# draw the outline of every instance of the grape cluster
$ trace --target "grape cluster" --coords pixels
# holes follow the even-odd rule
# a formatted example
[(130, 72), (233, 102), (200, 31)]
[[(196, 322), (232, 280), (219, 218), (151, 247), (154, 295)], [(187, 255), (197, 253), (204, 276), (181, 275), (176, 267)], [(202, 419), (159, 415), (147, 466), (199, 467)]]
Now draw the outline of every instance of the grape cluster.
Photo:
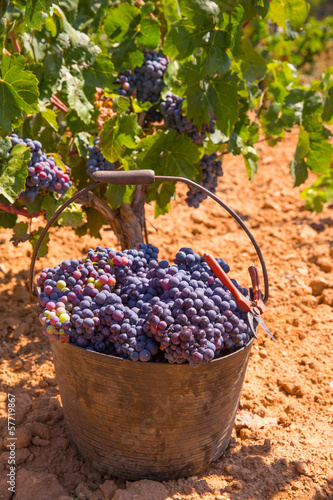
[(136, 94), (139, 101), (155, 103), (159, 100), (161, 92), (164, 86), (163, 77), (168, 65), (167, 59), (162, 54), (157, 52), (154, 50), (149, 50), (144, 49), (143, 52), (144, 57), (142, 67), (136, 67), (133, 75), (129, 70), (119, 75), (117, 82), (122, 86), (117, 90), (121, 95), (128, 96), (132, 95), (136, 89)]
[[(206, 154), (201, 158), (200, 163), (203, 177), (199, 184), (213, 193), (215, 193), (218, 183), (218, 178), (223, 175), (222, 162), (216, 159), (217, 157), (216, 153), (209, 155)], [(190, 189), (187, 193), (186, 204), (190, 207), (198, 208), (201, 202), (207, 198), (206, 194), (194, 188), (190, 188)]]
[[(65, 261), (54, 268), (44, 268), (36, 281), (41, 288), (39, 307), (41, 311), (40, 318), (44, 334), (51, 340), (69, 341), (76, 346), (134, 361), (180, 363), (187, 362), (194, 366), (202, 365), (221, 355), (225, 355), (247, 344), (252, 336), (245, 313), (239, 309), (232, 295), (213, 274), (203, 257), (188, 248), (182, 248), (176, 255), (173, 266), (165, 259), (158, 261), (158, 249), (150, 244), (140, 244), (137, 248), (121, 251), (99, 247), (88, 250), (88, 255), (80, 260)], [(221, 259), (217, 259), (225, 272), (229, 272), (229, 266)], [(248, 291), (242, 288), (233, 280), (240, 291), (248, 297)]]
[(173, 94), (168, 93), (165, 100), (160, 105), (161, 110), (165, 118), (165, 125), (175, 130), (180, 134), (187, 134), (194, 143), (201, 144), (206, 137), (206, 133), (214, 133), (214, 123), (212, 118), (209, 125), (203, 124), (200, 132), (198, 129), (182, 112), (182, 107), (184, 99)]
[(69, 175), (63, 171), (61, 167), (56, 166), (55, 161), (53, 157), (48, 157), (42, 150), (42, 144), (36, 140), (26, 139), (24, 140), (16, 134), (12, 133), (10, 137), (13, 147), (18, 144), (24, 144), (30, 148), (31, 152), (31, 157), (28, 163), (28, 176), (26, 179), (25, 191), (21, 192), (19, 198), (29, 203), (32, 203), (40, 190), (46, 189), (50, 192), (55, 192), (61, 195), (65, 194), (72, 185)]
[(92, 176), (93, 173), (97, 171), (114, 171), (116, 167), (114, 163), (112, 163), (105, 159), (98, 145), (100, 138), (94, 139), (94, 146), (88, 146), (89, 157), (86, 163), (86, 170), (88, 175)]

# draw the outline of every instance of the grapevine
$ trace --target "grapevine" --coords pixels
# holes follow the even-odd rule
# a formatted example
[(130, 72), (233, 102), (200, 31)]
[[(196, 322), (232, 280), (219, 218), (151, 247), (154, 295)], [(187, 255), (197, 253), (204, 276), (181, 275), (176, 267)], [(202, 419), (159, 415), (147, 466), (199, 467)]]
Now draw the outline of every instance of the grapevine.
[[(332, 175), (333, 69), (327, 66), (316, 79), (299, 71), (310, 70), (316, 55), (325, 52), (333, 36), (332, 18), (318, 21), (310, 17), (306, 0), (291, 0), (289, 11), (282, 0), (269, 2), (242, 0), (236, 4), (205, 0), (185, 0), (177, 4), (130, 2), (99, 3), (94, 6), (94, 21), (86, 2), (79, 0), (76, 12), (65, 2), (51, 4), (43, 2), (4, 2), (0, 27), (0, 82), (2, 93), (0, 123), (0, 225), (21, 234), (22, 228), (17, 216), (25, 214), (34, 226), (36, 214), (48, 218), (70, 194), (92, 182), (91, 175), (98, 170), (120, 170), (153, 169), (157, 175), (181, 176), (199, 182), (213, 192), (218, 192), (222, 174), (220, 154), (242, 155), (249, 180), (253, 180), (258, 168), (259, 154), (255, 144), (266, 139), (272, 147), (294, 129), (299, 141), (290, 163), (290, 170), (295, 186), (303, 185), (312, 171), (318, 178), (302, 192), (306, 208), (318, 211), (332, 199)], [(116, 233), (123, 249), (142, 243), (145, 224), (144, 201), (154, 202), (156, 217), (170, 210), (175, 191), (174, 183), (164, 183), (145, 188), (138, 186), (119, 187), (110, 185), (86, 196), (65, 211), (58, 225), (70, 225), (80, 236), (87, 232), (98, 237), (103, 224), (108, 223)], [(197, 209), (205, 197), (192, 189), (187, 192), (187, 205)], [(24, 237), (35, 243), (29, 236), (39, 229), (30, 228)]]

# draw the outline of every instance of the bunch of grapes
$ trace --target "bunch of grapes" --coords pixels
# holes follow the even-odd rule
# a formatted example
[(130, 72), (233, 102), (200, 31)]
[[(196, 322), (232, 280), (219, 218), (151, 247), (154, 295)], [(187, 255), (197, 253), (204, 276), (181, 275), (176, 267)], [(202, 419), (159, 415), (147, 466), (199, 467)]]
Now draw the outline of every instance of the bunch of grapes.
[(167, 68), (168, 62), (164, 55), (153, 50), (149, 50), (144, 49), (143, 52), (144, 57), (142, 67), (136, 67), (133, 75), (129, 70), (121, 74), (116, 82), (122, 85), (118, 91), (121, 95), (128, 96), (132, 95), (136, 89), (136, 95), (139, 101), (155, 103), (159, 100), (161, 92), (164, 86), (163, 78)]
[(32, 203), (40, 190), (46, 189), (50, 192), (55, 192), (61, 195), (65, 194), (72, 185), (69, 175), (63, 171), (61, 167), (56, 166), (55, 161), (53, 157), (48, 157), (42, 150), (42, 144), (36, 140), (26, 139), (24, 140), (16, 134), (12, 133), (10, 137), (13, 147), (18, 144), (24, 144), (30, 148), (31, 152), (30, 160), (28, 163), (28, 175), (26, 182), (25, 190), (20, 194), (19, 198), (29, 203)]
[(92, 176), (93, 173), (97, 171), (114, 171), (116, 167), (114, 163), (112, 163), (105, 159), (98, 145), (100, 138), (94, 139), (94, 146), (88, 146), (89, 157), (86, 163), (86, 170), (88, 175)]
[[(215, 193), (218, 183), (218, 178), (223, 175), (222, 162), (216, 159), (217, 157), (216, 153), (209, 155), (206, 154), (201, 158), (200, 163), (203, 177), (199, 184), (213, 193)], [(186, 204), (190, 207), (198, 208), (201, 202), (207, 198), (206, 194), (200, 191), (193, 188), (189, 188), (191, 189), (187, 192)]]
[(206, 137), (206, 133), (214, 133), (214, 123), (212, 118), (209, 125), (205, 124), (202, 125), (202, 129), (199, 131), (197, 127), (182, 113), (182, 107), (184, 99), (170, 93), (166, 95), (166, 100), (161, 103), (160, 107), (165, 119), (165, 125), (175, 130), (180, 134), (187, 134), (194, 143), (198, 144), (202, 144), (202, 143)]
[[(64, 261), (57, 267), (43, 269), (37, 282), (41, 289), (39, 307), (41, 311), (40, 318), (44, 334), (51, 340), (69, 341), (79, 347), (119, 357), (133, 361), (181, 363), (186, 362), (194, 366), (205, 364), (215, 358), (232, 352), (248, 343), (252, 336), (245, 313), (239, 309), (232, 295), (214, 275), (202, 257), (189, 248), (183, 248), (177, 253), (173, 266), (165, 259), (158, 261), (158, 249), (150, 244), (140, 244), (137, 248), (121, 251), (99, 247), (89, 250), (87, 256), (79, 260)], [(217, 260), (226, 273), (230, 267), (221, 259)], [(248, 291), (242, 288), (233, 280), (240, 291), (248, 297)]]
[(97, 121), (97, 125), (98, 129), (102, 128), (105, 120), (112, 118), (114, 114), (112, 107), (112, 99), (104, 94), (104, 90), (100, 88), (96, 88), (96, 92), (95, 97), (96, 107), (98, 108), (100, 113)]

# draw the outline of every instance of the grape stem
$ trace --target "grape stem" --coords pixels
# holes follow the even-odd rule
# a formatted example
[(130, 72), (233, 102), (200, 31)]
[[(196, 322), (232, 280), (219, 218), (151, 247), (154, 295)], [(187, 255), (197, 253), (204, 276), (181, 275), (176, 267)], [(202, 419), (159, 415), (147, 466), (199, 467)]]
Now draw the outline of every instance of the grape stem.
[(21, 53), (21, 49), (15, 34), (13, 31), (10, 31), (10, 36), (14, 45), (15, 50), (17, 53)]
[(24, 208), (16, 207), (14, 206), (0, 201), (0, 210), (11, 214), (15, 214), (24, 216), (27, 218), (33, 218), (37, 217), (42, 214), (39, 212), (30, 213), (26, 210)]
[(56, 95), (52, 94), (50, 100), (53, 105), (57, 107), (57, 108), (65, 113), (69, 112), (67, 107)]

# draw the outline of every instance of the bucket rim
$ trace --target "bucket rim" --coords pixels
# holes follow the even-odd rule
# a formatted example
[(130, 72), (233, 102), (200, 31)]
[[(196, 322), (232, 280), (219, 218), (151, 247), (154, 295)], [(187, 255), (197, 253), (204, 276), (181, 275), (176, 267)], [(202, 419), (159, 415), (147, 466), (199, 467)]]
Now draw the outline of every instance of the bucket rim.
[[(96, 351), (88, 350), (82, 347), (74, 345), (69, 342), (63, 344), (71, 347), (69, 348), (79, 349), (80, 351), (84, 351), (93, 355), (97, 355), (102, 356), (115, 362), (124, 363), (129, 363), (133, 366), (150, 366), (165, 367), (167, 366), (188, 367), (188, 369), (196, 369), (200, 367), (205, 367), (213, 363), (216, 363), (222, 360), (224, 360), (233, 356), (252, 346), (252, 344), (256, 337), (252, 337), (248, 343), (244, 346), (227, 355), (216, 358), (210, 361), (205, 365), (192, 366), (188, 363), (173, 363), (147, 362), (134, 362), (130, 360), (117, 357), (109, 354), (101, 353)], [(62, 343), (58, 341), (52, 341), (48, 340), (51, 345), (58, 344)]]

